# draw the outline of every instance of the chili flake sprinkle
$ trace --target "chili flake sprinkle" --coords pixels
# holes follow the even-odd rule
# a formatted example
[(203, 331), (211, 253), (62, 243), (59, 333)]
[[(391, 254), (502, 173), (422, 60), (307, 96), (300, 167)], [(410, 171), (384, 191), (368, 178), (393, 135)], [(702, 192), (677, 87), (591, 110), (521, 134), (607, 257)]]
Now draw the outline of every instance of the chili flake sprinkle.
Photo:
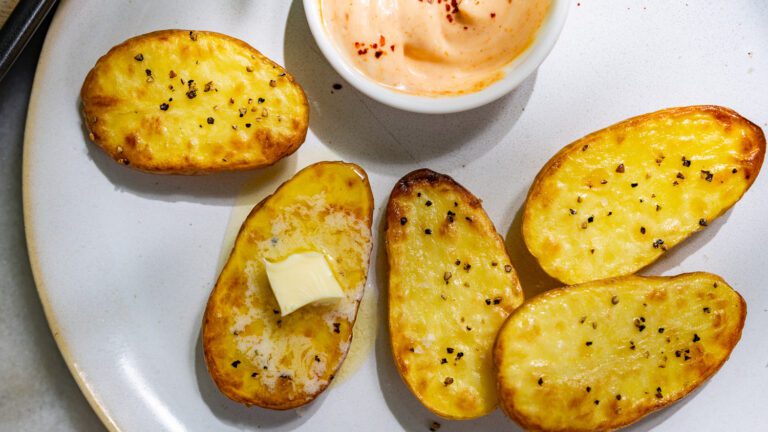
[(684, 156), (682, 156), (682, 165), (685, 167), (690, 167), (691, 165), (691, 160), (686, 159), (686, 157)]
[(432, 230), (428, 228), (424, 230), (425, 234), (428, 235), (432, 234)]
[(692, 339), (694, 343), (700, 341), (700, 337), (696, 334), (695, 333), (693, 338), (694, 339)]
[(340, 333), (340, 323), (333, 323), (334, 330), (334, 333)]
[(653, 247), (658, 249), (659, 248), (664, 244), (664, 241), (662, 239), (658, 239), (653, 242)]
[(401, 217), (400, 219), (400, 223), (401, 225), (405, 225), (407, 222), (408, 221), (406, 217)]
[(615, 305), (619, 303), (619, 299), (618, 296), (614, 295), (613, 297), (612, 295), (611, 301), (612, 305)]
[(169, 107), (169, 104), (165, 103), (162, 103), (160, 106), (160, 110), (165, 111), (167, 111)]
[(233, 368), (237, 368), (238, 366), (241, 362), (240, 360), (235, 360), (235, 361), (231, 363), (231, 365)]
[(638, 185), (638, 183), (634, 182), (636, 183), (631, 183), (630, 187), (631, 186), (633, 188), (637, 187)]
[(134, 57), (135, 60), (140, 62), (144, 60), (143, 54), (140, 53), (135, 56)]
[(451, 385), (454, 381), (455, 380), (451, 377), (446, 377), (444, 381), (444, 385), (446, 386)]
[(708, 226), (707, 220), (703, 218), (701, 218), (698, 223), (699, 223), (699, 225), (704, 227)]
[(622, 163), (617, 166), (616, 171), (618, 173), (624, 173), (625, 171), (625, 167), (623, 163)]
[(210, 125), (214, 124), (215, 120), (213, 117), (208, 117), (207, 119), (207, 123)]
[(436, 432), (441, 426), (441, 424), (437, 422), (432, 422), (432, 423), (429, 429), (432, 432)]
[(641, 227), (640, 230), (641, 234), (645, 234), (646, 232), (646, 231), (645, 227)]
[(506, 265), (504, 266), (505, 272), (510, 273), (512, 270), (512, 266), (510, 265)]
[(701, 175), (703, 179), (708, 182), (712, 182), (713, 178), (713, 173), (712, 173), (709, 171), (705, 170), (701, 170)]
[(543, 380), (542, 376), (541, 378), (540, 376), (537, 382), (539, 386), (542, 386), (544, 381)]

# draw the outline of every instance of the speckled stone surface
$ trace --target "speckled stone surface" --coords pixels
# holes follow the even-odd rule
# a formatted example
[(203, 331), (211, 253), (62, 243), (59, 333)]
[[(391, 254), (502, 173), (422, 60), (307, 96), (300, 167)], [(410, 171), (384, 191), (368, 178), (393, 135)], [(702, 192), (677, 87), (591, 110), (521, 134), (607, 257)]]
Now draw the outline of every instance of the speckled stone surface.
[(23, 224), (21, 175), (23, 135), (28, 101), (38, 57), (48, 22), (46, 22), (0, 85), (0, 292), (0, 431), (100, 431), (105, 429), (86, 401), (68, 370), (57, 348), (46, 321), (36, 290), (28, 261)]

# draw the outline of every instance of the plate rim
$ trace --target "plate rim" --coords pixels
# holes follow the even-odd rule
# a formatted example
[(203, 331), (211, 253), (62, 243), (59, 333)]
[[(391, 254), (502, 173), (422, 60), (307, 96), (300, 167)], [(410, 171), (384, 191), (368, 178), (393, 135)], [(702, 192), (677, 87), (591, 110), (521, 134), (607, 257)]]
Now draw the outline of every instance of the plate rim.
[(43, 272), (39, 262), (39, 255), (34, 226), (32, 190), (30, 185), (32, 166), (31, 162), (35, 132), (36, 116), (39, 111), (43, 75), (47, 74), (51, 54), (55, 40), (60, 32), (63, 13), (72, 3), (68, 1), (63, 1), (56, 10), (46, 34), (43, 45), (36, 65), (32, 89), (27, 110), (24, 131), (21, 174), (22, 192), (22, 208), (24, 229), (27, 253), (33, 278), (38, 296), (40, 300), (47, 323), (58, 349), (69, 371), (79, 388), (81, 393), (106, 429), (112, 432), (116, 432), (121, 430), (111, 415), (95, 393), (89, 381), (77, 366), (64, 335), (62, 333), (56, 316), (51, 306)]

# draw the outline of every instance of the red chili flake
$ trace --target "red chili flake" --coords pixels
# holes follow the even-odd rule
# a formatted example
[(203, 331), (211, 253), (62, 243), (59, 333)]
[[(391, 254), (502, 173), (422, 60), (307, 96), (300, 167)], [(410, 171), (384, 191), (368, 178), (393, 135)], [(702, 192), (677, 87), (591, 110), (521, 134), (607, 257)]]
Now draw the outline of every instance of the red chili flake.
[(357, 51), (358, 55), (363, 55), (367, 54), (368, 50), (367, 48), (363, 48), (365, 49), (361, 49)]
[(374, 43), (370, 46), (374, 49), (377, 49), (378, 48), (378, 44), (376, 43)]
[(389, 46), (391, 47), (390, 48), (393, 53), (395, 49), (395, 45), (393, 44)]
[(380, 50), (377, 50), (375, 53), (375, 58), (379, 59), (383, 54), (384, 52)]
[(382, 35), (380, 35), (379, 42), (380, 46), (384, 47), (386, 45), (386, 41), (384, 36)]
[(625, 172), (625, 168), (623, 163), (617, 166), (616, 171), (618, 173), (623, 173)]
[(450, 14), (448, 14), (447, 13), (446, 18), (448, 21), (448, 22), (452, 23), (454, 20), (453, 16)]
[(496, 13), (491, 13), (490, 16), (491, 18), (495, 18), (496, 17)]

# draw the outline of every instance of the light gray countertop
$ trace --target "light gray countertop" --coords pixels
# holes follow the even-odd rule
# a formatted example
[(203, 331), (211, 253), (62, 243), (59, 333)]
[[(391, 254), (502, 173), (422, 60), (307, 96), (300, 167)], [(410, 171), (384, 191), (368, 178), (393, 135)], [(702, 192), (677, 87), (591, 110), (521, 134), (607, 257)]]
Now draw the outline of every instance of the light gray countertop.
[(99, 431), (104, 429), (78, 388), (60, 354), (47, 324), (32, 276), (28, 259), (23, 224), (21, 171), (24, 130), (28, 102), (36, 65), (49, 20), (47, 20), (9, 73), (0, 84), (0, 204), (0, 319), (0, 431)]

